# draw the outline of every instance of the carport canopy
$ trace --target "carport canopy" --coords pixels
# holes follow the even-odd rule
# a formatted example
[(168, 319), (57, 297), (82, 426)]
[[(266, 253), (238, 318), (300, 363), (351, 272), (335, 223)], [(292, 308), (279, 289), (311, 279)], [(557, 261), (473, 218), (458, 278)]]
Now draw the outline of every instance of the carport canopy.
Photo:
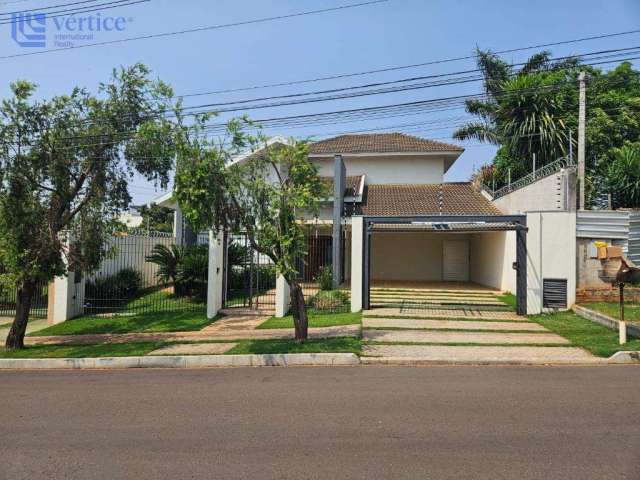
[(363, 253), (362, 305), (364, 309), (370, 309), (371, 263), (371, 235), (377, 232), (387, 232), (404, 233), (419, 232), (442, 233), (475, 233), (505, 231), (516, 231), (516, 261), (514, 265), (516, 272), (516, 283), (517, 313), (523, 316), (526, 312), (527, 298), (527, 278), (526, 215), (425, 215), (421, 216), (363, 216)]

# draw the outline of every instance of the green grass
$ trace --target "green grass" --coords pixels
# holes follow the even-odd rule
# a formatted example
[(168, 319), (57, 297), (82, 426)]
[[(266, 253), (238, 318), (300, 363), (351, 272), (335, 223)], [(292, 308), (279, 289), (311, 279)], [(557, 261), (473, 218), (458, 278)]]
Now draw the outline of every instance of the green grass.
[[(360, 325), (362, 316), (361, 312), (351, 313), (322, 314), (310, 312), (308, 315), (309, 323), (309, 328), (348, 325)], [(259, 329), (290, 328), (293, 328), (293, 318), (291, 314), (282, 318), (271, 317), (266, 321), (258, 326)]]
[(265, 340), (250, 340), (240, 341), (234, 348), (227, 352), (227, 354), (265, 354), (288, 353), (351, 353), (360, 354), (361, 348), (361, 340), (354, 337), (338, 337), (340, 338), (317, 339), (312, 339), (300, 344), (291, 339)]
[(505, 293), (497, 296), (497, 298), (507, 305), (511, 307), (512, 309), (516, 310), (517, 306), (517, 301), (516, 296), (508, 292)]
[[(581, 304), (583, 307), (594, 310), (617, 319), (620, 319), (620, 314), (619, 303), (615, 302), (599, 302), (595, 303), (589, 303)], [(625, 313), (625, 319), (626, 321), (640, 324), (640, 304), (625, 303), (624, 309)]]
[(192, 331), (199, 330), (216, 320), (217, 317), (211, 320), (207, 319), (206, 314), (202, 312), (157, 312), (155, 313), (146, 313), (129, 316), (97, 317), (87, 316), (74, 319), (28, 334), (32, 336), (70, 335), (120, 333), (155, 332)]
[(67, 345), (49, 345), (29, 346), (21, 350), (10, 350), (0, 349), (0, 358), (68, 358), (101, 357), (142, 356), (147, 354), (163, 345), (163, 342), (141, 342), (139, 343), (113, 344), (81, 345), (77, 346)]
[(598, 356), (604, 357), (608, 357), (618, 351), (625, 350), (640, 350), (640, 340), (635, 339), (624, 345), (619, 345), (618, 340), (618, 332), (607, 328), (601, 325), (581, 317), (572, 312), (568, 311), (551, 314), (545, 314), (532, 316), (528, 317), (533, 321), (537, 322), (553, 332), (568, 339), (574, 345), (583, 348)]

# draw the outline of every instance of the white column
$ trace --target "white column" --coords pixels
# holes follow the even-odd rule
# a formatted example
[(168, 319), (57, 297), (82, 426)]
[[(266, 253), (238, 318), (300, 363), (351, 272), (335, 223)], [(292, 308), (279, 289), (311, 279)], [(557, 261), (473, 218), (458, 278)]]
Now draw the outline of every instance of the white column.
[(223, 275), (224, 259), (223, 236), (222, 230), (216, 234), (213, 230), (209, 230), (209, 255), (208, 272), (207, 295), (207, 318), (214, 318), (222, 307), (222, 297)]
[[(83, 314), (84, 304), (84, 291), (85, 281), (84, 276), (80, 273), (69, 271), (66, 276), (61, 276), (55, 277), (53, 281), (49, 283), (49, 296), (47, 318), (49, 324), (58, 324)], [(68, 236), (64, 243), (70, 244), (71, 240)]]
[(178, 245), (182, 245), (184, 240), (183, 229), (184, 225), (182, 212), (179, 206), (176, 206), (174, 213), (174, 221), (173, 232), (175, 239), (175, 243)]
[(363, 299), (362, 295), (363, 259), (363, 236), (364, 226), (363, 217), (353, 216), (351, 220), (351, 232), (352, 236), (351, 247), (351, 312), (358, 312), (362, 310), (362, 305)]
[(290, 289), (289, 285), (285, 279), (282, 275), (278, 275), (276, 281), (276, 295), (275, 316), (279, 318), (286, 316), (289, 310), (291, 298), (290, 297)]

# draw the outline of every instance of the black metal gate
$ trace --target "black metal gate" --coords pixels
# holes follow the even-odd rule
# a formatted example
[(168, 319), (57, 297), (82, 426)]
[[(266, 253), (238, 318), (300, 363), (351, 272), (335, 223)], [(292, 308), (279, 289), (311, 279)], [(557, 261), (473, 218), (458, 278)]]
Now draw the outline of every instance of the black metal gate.
[(246, 234), (229, 234), (225, 236), (224, 288), (223, 295), (225, 308), (238, 307), (256, 309), (273, 309), (275, 305), (276, 270), (272, 261), (265, 255), (253, 249)]
[[(30, 313), (30, 317), (43, 318), (47, 318), (48, 306), (48, 282), (42, 282), (37, 284), (33, 298)], [(1, 285), (0, 286), (0, 317), (9, 318), (13, 318), (16, 312), (17, 290), (13, 288), (7, 288)]]
[(84, 310), (86, 314), (113, 315), (192, 311), (206, 311), (208, 264), (208, 249), (207, 245), (177, 246), (174, 237), (159, 232), (113, 236), (108, 241), (109, 255), (103, 262), (98, 271), (86, 276), (84, 292)]

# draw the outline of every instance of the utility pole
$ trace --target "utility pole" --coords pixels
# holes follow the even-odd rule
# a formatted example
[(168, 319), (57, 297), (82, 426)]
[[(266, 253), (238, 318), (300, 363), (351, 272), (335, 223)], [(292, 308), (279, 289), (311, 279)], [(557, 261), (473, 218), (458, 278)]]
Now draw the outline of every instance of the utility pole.
[(579, 201), (578, 210), (585, 210), (585, 140), (586, 118), (586, 75), (584, 71), (579, 74), (579, 113), (578, 136), (578, 171), (579, 193)]
[(533, 153), (533, 177), (535, 181), (536, 173), (536, 155), (537, 154)]

